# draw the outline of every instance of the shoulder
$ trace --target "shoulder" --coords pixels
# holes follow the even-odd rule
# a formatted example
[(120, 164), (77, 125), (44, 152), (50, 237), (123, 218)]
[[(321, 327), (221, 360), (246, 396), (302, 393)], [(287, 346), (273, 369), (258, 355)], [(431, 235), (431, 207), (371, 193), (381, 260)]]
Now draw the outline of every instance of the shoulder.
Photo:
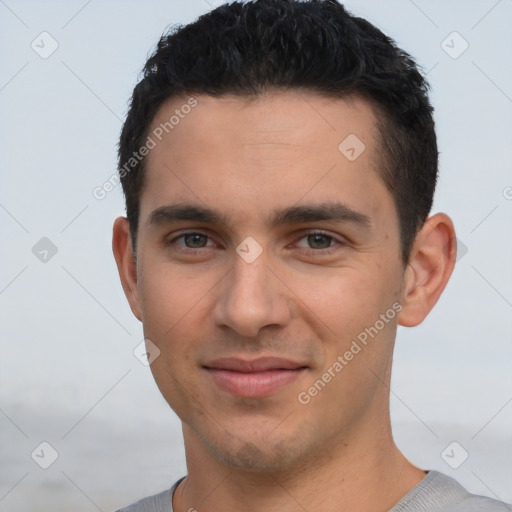
[(173, 512), (172, 503), (172, 499), (174, 491), (180, 483), (185, 477), (183, 477), (176, 482), (171, 488), (157, 494), (144, 498), (129, 506), (117, 510), (116, 512)]
[(454, 479), (448, 476), (438, 472), (434, 472), (432, 480), (433, 486), (445, 491), (448, 495), (453, 497), (453, 502), (447, 503), (446, 512), (512, 512), (512, 507), (500, 501), (491, 498), (469, 493), (465, 488)]
[(127, 507), (118, 510), (115, 512), (167, 512), (172, 504), (172, 497), (171, 490), (170, 489), (152, 496), (147, 497)]
[(115, 512), (167, 512), (172, 509), (172, 495), (171, 488), (165, 491), (155, 495), (147, 497), (127, 507), (120, 509)]
[(471, 494), (461, 485), (454, 479), (442, 473), (431, 470), (424, 479), (405, 496), (390, 512), (435, 512), (512, 512), (512, 507), (502, 502), (487, 497)]

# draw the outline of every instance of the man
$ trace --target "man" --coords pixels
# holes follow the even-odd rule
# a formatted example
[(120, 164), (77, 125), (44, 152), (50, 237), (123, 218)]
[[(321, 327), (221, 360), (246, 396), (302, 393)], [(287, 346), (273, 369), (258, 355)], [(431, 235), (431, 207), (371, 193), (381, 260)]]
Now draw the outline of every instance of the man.
[(162, 38), (135, 90), (119, 144), (119, 169), (126, 198), (127, 218), (116, 219), (112, 243), (123, 287), (134, 314), (143, 324), (151, 370), (162, 394), (182, 421), (188, 474), (163, 493), (144, 499), (123, 511), (360, 511), (506, 511), (506, 504), (470, 494), (448, 476), (416, 467), (401, 454), (392, 438), (389, 413), (389, 386), (396, 325), (417, 326), (428, 315), (448, 282), (455, 263), (456, 241), (452, 220), (442, 212), (429, 217), (437, 175), (437, 146), (427, 85), (410, 57), (367, 21), (352, 16), (336, 1), (263, 0), (225, 5)]

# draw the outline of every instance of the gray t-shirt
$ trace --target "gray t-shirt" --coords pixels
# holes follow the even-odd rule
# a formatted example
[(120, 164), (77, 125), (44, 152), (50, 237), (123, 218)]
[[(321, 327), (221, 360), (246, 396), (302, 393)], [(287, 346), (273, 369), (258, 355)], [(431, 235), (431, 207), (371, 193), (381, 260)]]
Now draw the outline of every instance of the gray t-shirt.
[[(512, 512), (512, 506), (503, 503), (486, 497), (470, 494), (454, 479), (434, 470), (430, 470), (422, 481), (409, 491), (389, 512)], [(144, 499), (128, 507), (119, 510), (116, 512), (173, 512), (172, 499), (174, 491), (178, 485), (185, 477), (179, 480), (169, 489), (161, 493)]]

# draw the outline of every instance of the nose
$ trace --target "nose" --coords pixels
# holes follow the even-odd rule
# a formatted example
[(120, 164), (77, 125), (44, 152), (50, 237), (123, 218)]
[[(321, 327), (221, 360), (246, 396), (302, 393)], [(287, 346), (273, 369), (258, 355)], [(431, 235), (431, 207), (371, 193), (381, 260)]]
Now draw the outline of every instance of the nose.
[(261, 254), (255, 261), (249, 263), (235, 253), (233, 258), (232, 271), (227, 274), (220, 284), (219, 295), (214, 308), (214, 320), (217, 327), (229, 328), (245, 337), (256, 337), (261, 329), (268, 326), (284, 326), (290, 319), (289, 301), (286, 295), (286, 288), (269, 267), (265, 254)]

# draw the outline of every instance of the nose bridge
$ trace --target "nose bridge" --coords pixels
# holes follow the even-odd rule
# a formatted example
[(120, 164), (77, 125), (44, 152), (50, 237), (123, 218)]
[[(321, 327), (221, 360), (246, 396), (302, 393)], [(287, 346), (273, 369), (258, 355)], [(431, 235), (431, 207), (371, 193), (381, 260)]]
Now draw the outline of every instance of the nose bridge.
[(252, 261), (245, 259), (238, 254), (233, 260), (233, 287), (237, 287), (234, 291), (237, 295), (242, 294), (242, 299), (245, 294), (256, 298), (257, 294), (263, 294), (269, 290), (269, 271), (267, 267), (267, 259), (266, 255), (261, 255)]
[(268, 268), (267, 254), (260, 253), (256, 258), (246, 258), (244, 252), (240, 253), (240, 249), (248, 248), (241, 244), (233, 256), (232, 271), (226, 277), (223, 283), (220, 296), (216, 304), (214, 314), (216, 324), (227, 326), (245, 336), (256, 336), (261, 328), (268, 325), (283, 324), (288, 320), (288, 310), (285, 299), (271, 272)]

